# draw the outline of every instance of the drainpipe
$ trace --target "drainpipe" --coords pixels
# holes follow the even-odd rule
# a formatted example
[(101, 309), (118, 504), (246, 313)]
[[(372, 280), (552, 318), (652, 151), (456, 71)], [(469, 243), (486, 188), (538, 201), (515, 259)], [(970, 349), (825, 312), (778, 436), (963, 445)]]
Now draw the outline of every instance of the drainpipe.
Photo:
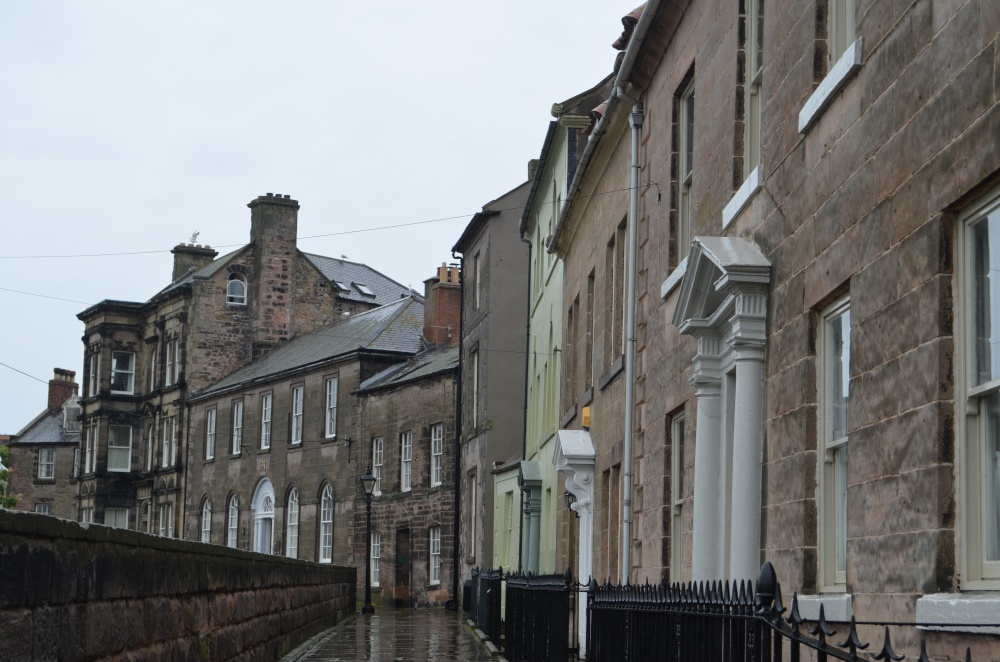
[[(452, 258), (459, 261), (459, 273), (460, 293), (459, 302), (460, 308), (458, 336), (459, 358), (457, 374), (454, 379), (455, 387), (455, 429), (454, 486), (453, 563), (453, 580), (452, 599), (446, 603), (447, 608), (458, 612), (460, 589), (459, 573), (460, 565), (460, 517), (461, 499), (460, 490), (462, 469), (461, 464), (462, 410), (462, 379), (463, 357), (464, 313), (464, 255), (460, 258), (452, 250)], [(475, 513), (470, 514), (474, 522)]]
[(625, 417), (623, 503), (621, 555), (621, 577), (629, 584), (631, 563), (632, 523), (632, 469), (634, 425), (633, 415), (634, 401), (634, 387), (636, 280), (637, 272), (637, 246), (639, 163), (639, 142), (644, 116), (641, 102), (628, 96), (621, 87), (616, 87), (616, 95), (634, 106), (628, 120), (632, 129), (630, 191), (630, 206), (628, 230), (628, 260), (625, 377)]
[[(526, 308), (524, 379), (524, 399), (522, 445), (522, 461), (527, 459), (526, 454), (528, 425), (528, 417), (529, 403), (528, 396), (530, 356), (530, 321), (532, 305), (531, 286), (531, 266), (532, 244), (530, 240), (525, 238), (522, 229), (519, 233), (519, 239), (527, 245), (528, 255), (528, 266)], [(518, 561), (518, 571), (522, 572), (522, 560), (524, 521), (524, 494), (522, 489), (521, 491), (519, 538)]]

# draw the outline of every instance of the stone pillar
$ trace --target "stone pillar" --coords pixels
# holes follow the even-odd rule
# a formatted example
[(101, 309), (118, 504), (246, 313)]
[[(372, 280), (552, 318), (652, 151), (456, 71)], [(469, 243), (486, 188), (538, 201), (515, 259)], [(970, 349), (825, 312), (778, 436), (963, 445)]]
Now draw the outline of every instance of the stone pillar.
[(694, 361), (696, 370), (691, 382), (696, 391), (697, 404), (692, 546), (692, 577), (694, 581), (713, 580), (724, 576), (723, 538), (725, 517), (720, 491), (723, 477), (721, 472), (722, 460), (720, 376), (718, 366), (718, 356), (721, 343), (717, 335), (697, 335), (698, 351)]

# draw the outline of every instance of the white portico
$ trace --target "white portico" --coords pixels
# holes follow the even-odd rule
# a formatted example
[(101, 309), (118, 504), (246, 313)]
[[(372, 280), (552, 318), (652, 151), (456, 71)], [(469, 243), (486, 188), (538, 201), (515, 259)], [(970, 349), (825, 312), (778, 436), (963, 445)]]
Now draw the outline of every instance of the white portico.
[(697, 237), (693, 240), (673, 319), (680, 332), (694, 337), (698, 344), (691, 384), (695, 387), (697, 403), (692, 564), (693, 580), (756, 579), (760, 566), (763, 386), (767, 304), (770, 263), (752, 243), (737, 237)]

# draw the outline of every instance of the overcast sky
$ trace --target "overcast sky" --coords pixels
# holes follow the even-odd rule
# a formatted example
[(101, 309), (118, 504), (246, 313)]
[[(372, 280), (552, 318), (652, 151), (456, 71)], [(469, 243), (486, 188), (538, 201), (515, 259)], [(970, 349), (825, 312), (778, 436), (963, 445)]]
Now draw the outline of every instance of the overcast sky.
[[(612, 70), (621, 18), (640, 0), (359, 1), (50, 1), (0, 2), (0, 317), (0, 364), (0, 417), (0, 434), (16, 433), (43, 409), (53, 367), (82, 371), (82, 325), (75, 314), (103, 299), (145, 301), (171, 281), (171, 248), (199, 230), (198, 242), (224, 249), (249, 242), (249, 200), (267, 192), (289, 194), (299, 202), (300, 249), (364, 262), (416, 290), (442, 261), (451, 261), (450, 248), (476, 210), (526, 180), (528, 159), (538, 157), (553, 105), (593, 86)], [(451, 217), (455, 220), (310, 239), (305, 238)], [(137, 253), (83, 257), (50, 256)]]

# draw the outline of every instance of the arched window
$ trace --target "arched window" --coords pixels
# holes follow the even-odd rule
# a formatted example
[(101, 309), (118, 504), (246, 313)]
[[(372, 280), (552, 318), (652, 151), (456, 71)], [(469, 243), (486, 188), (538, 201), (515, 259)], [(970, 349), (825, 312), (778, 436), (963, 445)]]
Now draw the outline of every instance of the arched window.
[(227, 546), (233, 548), (237, 548), (239, 516), (239, 505), (237, 496), (233, 495), (230, 500), (229, 505), (228, 521), (227, 540)]
[(254, 534), (252, 544), (252, 550), (259, 553), (271, 554), (273, 550), (274, 491), (270, 479), (264, 478), (258, 485), (253, 498), (252, 508), (254, 512), (253, 527)]
[(297, 489), (293, 487), (289, 493), (286, 506), (286, 556), (290, 558), (297, 558), (298, 550), (299, 505), (299, 499)]
[(226, 300), (227, 304), (240, 305), (246, 305), (246, 283), (244, 277), (238, 273), (234, 273), (229, 276), (227, 287), (227, 295)]
[(326, 485), (322, 493), (321, 504), (320, 535), (319, 563), (332, 563), (333, 518), (333, 511), (334, 507), (333, 496), (333, 491), (331, 485)]
[(204, 500), (201, 517), (201, 542), (206, 543), (211, 543), (211, 527), (212, 509), (210, 499), (207, 498)]

